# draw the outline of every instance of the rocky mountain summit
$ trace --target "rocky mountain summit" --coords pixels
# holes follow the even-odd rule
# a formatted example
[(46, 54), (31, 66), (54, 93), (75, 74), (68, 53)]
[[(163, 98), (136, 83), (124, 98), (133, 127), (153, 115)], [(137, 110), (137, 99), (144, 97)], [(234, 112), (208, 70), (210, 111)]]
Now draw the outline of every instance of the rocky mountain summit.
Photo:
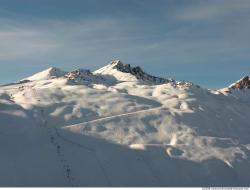
[(129, 64), (125, 64), (118, 60), (113, 60), (111, 63), (93, 72), (87, 69), (78, 69), (73, 71), (67, 72), (55, 67), (51, 67), (43, 71), (37, 73), (29, 77), (22, 79), (17, 83), (24, 83), (33, 81), (37, 81), (53, 79), (59, 78), (63, 79), (67, 79), (71, 82), (76, 83), (100, 83), (109, 85), (121, 82), (143, 82), (147, 84), (154, 85), (165, 84), (169, 83), (174, 86), (192, 86), (192, 83), (184, 81), (177, 81), (170, 78), (168, 79), (151, 75), (145, 72), (141, 67), (137, 66), (134, 67)]
[(158, 77), (153, 76), (146, 73), (142, 70), (140, 66), (133, 67), (129, 64), (123, 64), (120, 60), (116, 60), (111, 63), (111, 64), (115, 70), (116, 68), (117, 70), (125, 73), (129, 73), (136, 77), (138, 79), (155, 83), (163, 83), (172, 82), (174, 81), (170, 79), (166, 79)]
[(241, 89), (239, 90), (246, 89), (250, 89), (250, 77), (248, 76), (246, 76), (240, 79), (240, 80), (235, 83), (233, 83), (233, 84), (229, 86), (229, 88), (234, 89)]

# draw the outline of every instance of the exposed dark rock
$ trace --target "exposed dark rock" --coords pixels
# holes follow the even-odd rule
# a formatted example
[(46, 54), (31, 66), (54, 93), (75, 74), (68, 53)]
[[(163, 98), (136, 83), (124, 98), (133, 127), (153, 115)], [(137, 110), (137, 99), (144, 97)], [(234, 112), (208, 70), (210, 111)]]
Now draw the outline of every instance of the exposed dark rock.
[(98, 75), (94, 75), (90, 70), (80, 69), (73, 71), (66, 74), (64, 77), (70, 79), (68, 80), (72, 80), (76, 82), (82, 82), (80, 81), (84, 82), (85, 81), (97, 83), (101, 81), (102, 81), (106, 80), (102, 77)]
[(129, 73), (133, 75), (138, 79), (155, 83), (159, 83), (161, 84), (169, 82), (173, 82), (173, 80), (166, 79), (158, 77), (153, 76), (146, 73), (138, 66), (137, 67), (133, 67), (129, 64), (123, 64), (121, 61), (117, 60), (112, 62), (113, 68), (125, 73)]
[(246, 76), (244, 77), (235, 83), (230, 86), (231, 89), (241, 89), (239, 90), (246, 89), (250, 89), (250, 77), (248, 76)]

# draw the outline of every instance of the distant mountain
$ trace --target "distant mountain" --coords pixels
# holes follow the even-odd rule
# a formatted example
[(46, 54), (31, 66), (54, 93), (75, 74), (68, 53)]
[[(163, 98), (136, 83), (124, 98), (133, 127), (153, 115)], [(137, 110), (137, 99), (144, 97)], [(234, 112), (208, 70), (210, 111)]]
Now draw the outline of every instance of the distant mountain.
[(109, 64), (97, 70), (92, 73), (90, 70), (82, 69), (74, 70), (76, 71), (66, 72), (59, 69), (60, 68), (51, 67), (45, 70), (35, 74), (22, 80), (22, 81), (26, 81), (45, 80), (56, 78), (63, 77), (67, 78), (76, 82), (85, 81), (90, 81), (94, 83), (101, 83), (99, 82), (106, 83), (112, 83), (122, 81), (140, 81), (149, 82), (153, 84), (161, 84), (171, 82), (176, 82), (172, 79), (165, 79), (160, 77), (156, 77), (148, 74), (144, 72), (139, 66), (133, 67), (129, 64), (124, 64), (119, 60), (114, 60)]
[(108, 187), (135, 186), (143, 187), (156, 186), (178, 186), (250, 186), (250, 100), (249, 77), (245, 77), (228, 87), (218, 90), (209, 90), (185, 81), (180, 82), (175, 80), (152, 76), (139, 67), (134, 67), (117, 60), (93, 72), (83, 69), (67, 72), (53, 67), (33, 75), (17, 83), (0, 86), (0, 186), (60, 186), (104, 186)]
[(240, 80), (234, 83), (229, 86), (230, 89), (241, 89), (239, 90), (246, 89), (250, 89), (250, 80), (249, 76), (246, 76), (240, 79)]
[(106, 82), (105, 78), (101, 76), (97, 75), (95, 75), (89, 70), (81, 69), (76, 70), (71, 72), (68, 72), (68, 73), (64, 75), (64, 77), (74, 82), (75, 83), (79, 83), (83, 82), (84, 83), (88, 82), (93, 83), (102, 83)]
[(228, 86), (228, 87), (223, 88), (217, 91), (224, 94), (228, 96), (231, 96), (242, 102), (249, 104), (250, 107), (250, 80), (249, 76), (246, 76), (244, 77)]
[(58, 77), (60, 77), (66, 74), (66, 72), (59, 69), (60, 68), (53, 67), (51, 67), (45, 70), (35, 74), (31, 76), (24, 79), (22, 80), (28, 80), (32, 81), (39, 80), (46, 80)]
[(117, 80), (122, 81), (138, 81), (138, 80), (150, 82), (157, 84), (161, 84), (169, 82), (172, 82), (172, 80), (162, 78), (153, 76), (146, 73), (139, 67), (133, 67), (129, 64), (124, 64), (119, 60), (114, 60), (109, 64), (95, 71), (94, 70), (94, 74), (110, 75), (114, 76)]

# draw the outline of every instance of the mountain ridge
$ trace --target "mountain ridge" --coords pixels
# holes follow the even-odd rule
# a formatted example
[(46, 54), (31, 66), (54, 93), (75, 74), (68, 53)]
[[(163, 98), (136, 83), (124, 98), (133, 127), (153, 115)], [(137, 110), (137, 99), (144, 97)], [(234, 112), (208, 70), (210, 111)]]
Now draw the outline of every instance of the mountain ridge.
[(241, 89), (239, 90), (246, 89), (250, 89), (250, 78), (249, 76), (245, 76), (241, 78), (241, 79), (230, 85), (229, 86), (230, 89)]
[(183, 81), (176, 81), (172, 79), (168, 79), (151, 75), (145, 72), (138, 66), (133, 67), (129, 64), (124, 64), (119, 60), (114, 60), (110, 63), (94, 71), (93, 72), (87, 69), (78, 69), (73, 71), (67, 72), (55, 67), (51, 67), (35, 74), (20, 80), (20, 82), (24, 82), (40, 80), (46, 80), (56, 78), (65, 78), (79, 82), (84, 80), (94, 82), (113, 83), (117, 82), (132, 81), (130, 82), (140, 81), (153, 84), (158, 84), (171, 83), (177, 85), (192, 85), (192, 83)]
[(80, 69), (65, 73), (51, 68), (31, 76), (32, 81), (28, 80), (0, 87), (0, 137), (1, 141), (0, 146), (1, 151), (0, 162), (0, 186), (129, 186), (222, 186), (249, 186), (250, 178), (250, 127), (250, 94), (248, 89), (240, 90), (236, 89), (229, 93), (218, 90), (209, 90), (187, 82), (169, 81), (162, 83), (155, 82), (153, 78), (143, 81), (145, 74), (140, 68), (126, 65), (110, 64), (92, 73), (88, 70)]

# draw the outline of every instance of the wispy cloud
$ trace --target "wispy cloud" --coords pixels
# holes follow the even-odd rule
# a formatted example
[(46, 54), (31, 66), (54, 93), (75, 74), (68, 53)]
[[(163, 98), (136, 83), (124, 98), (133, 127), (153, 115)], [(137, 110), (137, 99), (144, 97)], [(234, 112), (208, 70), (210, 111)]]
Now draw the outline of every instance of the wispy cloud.
[(70, 60), (74, 60), (77, 62), (84, 57), (88, 59), (92, 57), (96, 57), (97, 53), (101, 57), (106, 56), (108, 60), (113, 56), (118, 56), (122, 54), (127, 55), (132, 52), (139, 52), (147, 49), (149, 45), (148, 42), (154, 35), (141, 35), (143, 29), (134, 25), (134, 24), (128, 22), (126, 23), (116, 19), (106, 18), (100, 18), (102, 19), (82, 20), (84, 19), (74, 20), (39, 20), (35, 23), (24, 23), (7, 19), (0, 19), (0, 60), (19, 60), (20, 58), (39, 59)]
[(210, 1), (189, 1), (189, 3), (182, 7), (177, 9), (175, 13), (175, 17), (180, 20), (189, 21), (204, 21), (212, 19), (219, 19), (220, 17), (224, 17), (234, 15), (240, 13), (248, 12), (250, 8), (250, 1), (248, 0), (236, 0), (238, 1), (232, 0), (212, 0)]
[[(184, 56), (200, 62), (205, 57), (215, 56), (228, 53), (237, 52), (245, 53), (248, 49), (248, 42), (246, 38), (250, 29), (248, 21), (243, 19), (234, 21), (234, 25), (230, 24), (231, 20), (223, 23), (205, 22), (201, 24), (182, 24), (180, 20), (195, 20), (210, 19), (219, 15), (234, 14), (233, 10), (237, 12), (248, 7), (250, 1), (239, 0), (239, 3), (234, 3), (230, 1), (219, 1), (211, 3), (207, 1), (203, 1), (197, 4), (189, 4), (189, 6), (184, 8), (176, 8), (174, 12), (167, 21), (171, 27), (163, 26), (157, 31), (159, 23), (143, 23), (143, 20), (126, 17), (127, 18), (101, 18), (65, 20), (53, 19), (38, 19), (32, 22), (22, 22), (18, 20), (4, 19), (0, 19), (0, 60), (18, 60), (22, 58), (33, 60), (53, 60), (56, 62), (76, 62), (76, 65), (81, 60), (95, 60), (96, 63), (102, 60), (108, 60), (113, 57), (129, 57), (131, 60), (139, 56), (143, 57), (149, 57), (144, 61), (149, 63), (150, 59), (161, 60), (165, 57), (173, 63), (185, 63)], [(176, 16), (179, 11), (181, 13), (177, 18)], [(176, 25), (177, 23), (178, 27), (172, 27)]]
[(30, 56), (34, 56), (40, 54), (40, 55), (48, 53), (51, 50), (57, 48), (58, 44), (54, 41), (49, 40), (47, 34), (41, 31), (24, 26), (17, 23), (9, 20), (7, 19), (0, 19), (0, 26), (1, 24), (0, 31), (0, 60), (18, 59), (22, 57)]

